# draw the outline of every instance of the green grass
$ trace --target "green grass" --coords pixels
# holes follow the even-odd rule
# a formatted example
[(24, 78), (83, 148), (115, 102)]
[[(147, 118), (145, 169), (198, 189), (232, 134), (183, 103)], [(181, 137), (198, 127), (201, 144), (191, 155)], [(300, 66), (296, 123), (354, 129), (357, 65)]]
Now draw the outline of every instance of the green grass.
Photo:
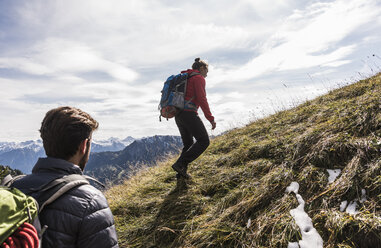
[[(336, 90), (289, 110), (279, 112), (271, 116), (251, 123), (243, 128), (235, 129), (214, 139), (205, 153), (190, 165), (189, 171), (193, 178), (192, 183), (176, 182), (174, 171), (169, 167), (174, 161), (174, 157), (156, 167), (142, 171), (122, 184), (111, 188), (106, 194), (115, 218), (121, 247), (287, 247), (288, 242), (295, 242), (301, 239), (301, 234), (289, 212), (299, 204), (294, 195), (285, 193), (285, 189), (294, 180), (300, 184), (299, 192), (306, 202), (305, 210), (312, 219), (314, 226), (324, 240), (324, 247), (381, 247), (381, 155), (381, 78), (380, 74)], [(339, 211), (340, 203), (345, 200), (350, 201), (361, 198), (361, 189), (366, 189), (367, 200), (357, 206), (358, 214), (352, 215)], [(343, 171), (334, 182), (329, 185), (327, 169), (339, 168)]]
[(6, 166), (0, 165), (0, 181), (6, 176), (9, 174), (11, 174), (13, 176), (21, 175), (23, 173), (20, 170), (16, 169), (12, 169), (8, 166)]

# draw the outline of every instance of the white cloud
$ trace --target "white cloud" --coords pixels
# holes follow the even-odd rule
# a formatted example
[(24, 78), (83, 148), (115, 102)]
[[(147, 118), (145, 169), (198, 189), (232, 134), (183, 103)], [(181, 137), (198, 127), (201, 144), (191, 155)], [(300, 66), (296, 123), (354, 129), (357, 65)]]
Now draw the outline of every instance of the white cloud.
[(42, 75), (50, 72), (49, 68), (44, 65), (36, 63), (32, 60), (28, 58), (24, 58), (20, 57), (16, 58), (10, 58), (4, 57), (6, 58), (0, 58), (0, 68), (16, 69), (20, 69), (20, 71), (29, 72), (36, 75)]
[(10, 58), (0, 58), (0, 66), (4, 68), (11, 68), (20, 70), (33, 75), (48, 75), (56, 77), (64, 75), (72, 75), (80, 72), (103, 71), (109, 74), (117, 80), (131, 81), (137, 78), (137, 73), (126, 66), (104, 59), (98, 52), (86, 45), (73, 41), (54, 38), (50, 38), (38, 43), (30, 49), (30, 51), (22, 57)]
[(345, 39), (354, 31), (363, 25), (371, 22), (380, 12), (375, 6), (375, 2), (366, 4), (362, 1), (343, 1), (339, 0), (331, 3), (317, 3), (303, 10), (296, 10), (293, 15), (288, 18), (276, 34), (267, 42), (263, 46), (260, 54), (245, 65), (235, 66), (224, 72), (221, 70), (216, 70), (220, 76), (217, 80), (221, 80), (222, 77), (237, 81), (247, 80), (264, 74), (278, 71), (308, 68), (315, 66), (337, 66), (347, 63), (344, 58), (353, 53), (356, 48), (356, 44), (345, 45), (339, 44)]
[(35, 30), (37, 34), (43, 37), (71, 38), (96, 50), (107, 54), (113, 60), (126, 60), (130, 63), (148, 64), (155, 65), (174, 61), (198, 54), (202, 54), (214, 49), (222, 48), (227, 49), (237, 47), (244, 48), (249, 43), (271, 33), (280, 21), (265, 14), (268, 22), (264, 23), (256, 16), (262, 13), (273, 13), (285, 7), (272, 4), (271, 8), (263, 2), (260, 6), (250, 9), (250, 1), (237, 1), (233, 3), (229, 1), (203, 1), (198, 4), (179, 1), (173, 6), (166, 1), (123, 1), (119, 0), (109, 1), (79, 1), (69, 0), (64, 2), (35, 0), (26, 2), (19, 11), (21, 21), (26, 23), (28, 29)]
[[(379, 1), (341, 0), (319, 2), (315, 1), (275, 0), (270, 3), (265, 0), (253, 1), (249, 0), (229, 1), (200, 0), (196, 1), (112, 0), (55, 1), (29, 0), (11, 4), (4, 19), (12, 17), (7, 26), (1, 23), (0, 45), (0, 120), (6, 129), (15, 129), (13, 137), (21, 137), (20, 133), (35, 125), (48, 109), (62, 104), (80, 107), (94, 115), (102, 124), (97, 136), (145, 136), (157, 134), (179, 134), (173, 121), (158, 123), (157, 107), (163, 82), (168, 75), (190, 67), (195, 57), (207, 58), (210, 63), (210, 72), (207, 79), (207, 97), (221, 131), (252, 118), (250, 115), (260, 116), (275, 110), (280, 106), (289, 104), (289, 98), (307, 95), (311, 97), (331, 86), (311, 84), (308, 75), (312, 75), (314, 80), (330, 75), (333, 79), (340, 78), (355, 70), (366, 71), (362, 63), (358, 66), (359, 57), (375, 53), (381, 56), (377, 31), (381, 24)], [(303, 91), (291, 95), (284, 92), (282, 82), (294, 82), (293, 91)], [(0, 133), (0, 140), (7, 136)]]

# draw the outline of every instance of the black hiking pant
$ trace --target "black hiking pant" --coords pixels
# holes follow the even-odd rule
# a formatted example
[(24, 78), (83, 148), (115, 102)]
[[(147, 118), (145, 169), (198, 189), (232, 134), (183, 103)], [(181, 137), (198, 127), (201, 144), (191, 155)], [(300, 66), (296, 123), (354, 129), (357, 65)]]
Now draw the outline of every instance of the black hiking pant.
[[(200, 118), (196, 112), (188, 111), (183, 111), (174, 117), (177, 125), (180, 132), (183, 143), (183, 149), (179, 158), (176, 163), (180, 163), (184, 166), (187, 166), (188, 164), (196, 159), (206, 150), (210, 143), (208, 134), (204, 125)], [(193, 136), (196, 140), (195, 144)]]

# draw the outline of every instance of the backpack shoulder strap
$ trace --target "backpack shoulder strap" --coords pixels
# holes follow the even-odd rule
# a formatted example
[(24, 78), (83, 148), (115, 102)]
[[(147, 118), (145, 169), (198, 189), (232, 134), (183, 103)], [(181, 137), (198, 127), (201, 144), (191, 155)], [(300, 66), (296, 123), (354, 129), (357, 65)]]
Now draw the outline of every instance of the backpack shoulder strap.
[(5, 176), (1, 181), (0, 185), (3, 186), (10, 187), (13, 183), (15, 181), (27, 175), (18, 175), (14, 177), (13, 178), (11, 174), (9, 174)]
[[(185, 108), (193, 109), (197, 111), (197, 110), (194, 106), (190, 106), (190, 104), (195, 98), (193, 95), (188, 101), (184, 101), (184, 104)], [(192, 77), (197, 75), (201, 75), (201, 73), (196, 72), (192, 72), (189, 74), (188, 75), (187, 79), (191, 78)], [(184, 87), (187, 87), (187, 83), (186, 81), (186, 86)], [(185, 93), (184, 94), (185, 96)]]
[[(89, 180), (93, 181), (100, 185), (101, 187), (105, 188), (105, 186), (97, 180), (89, 176), (82, 175), (78, 174), (72, 174), (57, 178), (39, 187), (31, 189), (32, 192), (39, 192), (40, 196), (38, 201), (39, 205), (39, 214), (43, 210), (45, 206), (51, 203), (57, 199), (65, 193), (74, 188), (81, 185), (90, 184)], [(9, 187), (17, 180), (27, 175), (21, 175), (13, 177), (9, 174), (1, 180), (1, 186)]]
[(0, 185), (3, 186), (8, 186), (11, 182), (13, 180), (13, 176), (12, 178), (11, 174), (9, 174), (5, 176), (2, 180)]
[(90, 176), (84, 175), (82, 175), (83, 177), (90, 181), (92, 181), (96, 183), (103, 188), (106, 188), (106, 186), (102, 183), (96, 179)]
[(192, 77), (196, 75), (200, 75), (202, 74), (197, 72), (193, 72), (189, 74), (188, 73), (188, 78)]
[(72, 175), (67, 175), (52, 181), (39, 190), (43, 196), (40, 202), (40, 206), (39, 213), (43, 210), (45, 206), (51, 203), (57, 199), (65, 193), (74, 188), (81, 185), (89, 184), (88, 178), (90, 177), (86, 176), (85, 176), (77, 174), (70, 174)]

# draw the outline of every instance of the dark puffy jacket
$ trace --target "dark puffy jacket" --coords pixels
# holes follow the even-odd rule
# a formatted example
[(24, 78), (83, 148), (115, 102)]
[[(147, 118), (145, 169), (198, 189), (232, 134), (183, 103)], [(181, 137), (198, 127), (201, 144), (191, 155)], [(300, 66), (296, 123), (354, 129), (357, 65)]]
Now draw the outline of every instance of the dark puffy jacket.
[[(43, 236), (42, 243), (42, 247), (79, 247), (83, 248), (88, 247), (100, 247), (104, 248), (111, 247), (118, 247), (117, 238), (113, 216), (109, 207), (107, 201), (102, 192), (90, 185), (82, 185), (70, 190), (53, 202), (45, 207), (39, 216), (40, 220), (42, 226), (47, 225), (48, 227)], [(82, 174), (81, 168), (67, 161), (53, 158), (40, 158), (34, 167), (32, 173), (14, 182), (13, 186), (28, 194), (32, 188), (38, 187), (56, 178), (71, 174)], [(31, 195), (38, 200), (39, 196), (38, 194)]]

